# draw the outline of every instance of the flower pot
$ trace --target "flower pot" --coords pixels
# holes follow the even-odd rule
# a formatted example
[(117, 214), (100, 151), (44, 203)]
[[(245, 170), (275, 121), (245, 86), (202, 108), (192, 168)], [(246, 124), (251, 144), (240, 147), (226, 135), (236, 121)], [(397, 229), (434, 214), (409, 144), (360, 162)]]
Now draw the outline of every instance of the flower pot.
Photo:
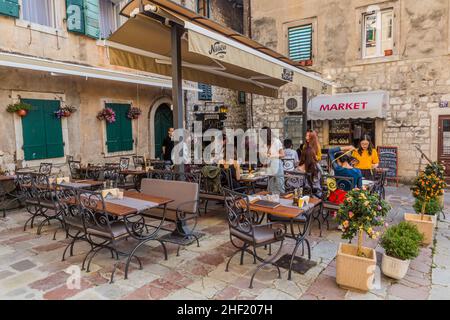
[(423, 245), (428, 245), (432, 243), (433, 242), (433, 238), (434, 230), (436, 223), (436, 216), (424, 215), (423, 220), (421, 219), (421, 215), (419, 214), (413, 214), (405, 213), (404, 218), (404, 220), (409, 222), (417, 226), (419, 231), (424, 235)]
[(305, 62), (306, 66), (312, 66), (313, 64), (313, 60), (306, 60), (306, 64)]
[(385, 56), (392, 56), (393, 54), (393, 50), (392, 49), (389, 49), (384, 51), (385, 52)]
[(408, 270), (410, 264), (410, 260), (402, 260), (389, 256), (384, 253), (383, 256), (381, 269), (382, 269), (383, 274), (391, 278), (398, 280), (402, 279), (406, 274)]
[(16, 111), (17, 115), (21, 117), (23, 117), (27, 115), (27, 110), (21, 109), (23, 110), (20, 110)]
[(64, 117), (70, 117), (71, 113), (72, 112), (66, 111), (64, 113)]
[(375, 275), (376, 263), (376, 254), (374, 249), (363, 247), (362, 250), (366, 257), (361, 257), (357, 256), (357, 246), (341, 243), (339, 247), (336, 259), (336, 281), (339, 286), (345, 289), (348, 289), (366, 292), (372, 289)]

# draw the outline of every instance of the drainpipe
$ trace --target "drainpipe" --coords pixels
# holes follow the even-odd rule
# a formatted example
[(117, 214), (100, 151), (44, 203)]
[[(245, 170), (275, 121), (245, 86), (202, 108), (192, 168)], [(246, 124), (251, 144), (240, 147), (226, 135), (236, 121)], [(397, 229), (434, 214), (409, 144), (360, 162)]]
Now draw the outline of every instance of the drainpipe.
[[(248, 36), (251, 40), (252, 38), (252, 13), (251, 0), (248, 0), (248, 17), (247, 21), (248, 29)], [(254, 128), (253, 106), (253, 93), (250, 93), (250, 128)]]

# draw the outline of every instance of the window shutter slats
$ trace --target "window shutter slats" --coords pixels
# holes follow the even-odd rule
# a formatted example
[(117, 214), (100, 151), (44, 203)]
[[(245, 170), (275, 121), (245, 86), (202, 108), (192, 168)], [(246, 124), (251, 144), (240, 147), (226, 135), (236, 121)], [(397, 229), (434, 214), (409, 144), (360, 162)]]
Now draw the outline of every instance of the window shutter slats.
[(45, 123), (46, 141), (47, 154), (47, 158), (59, 158), (64, 156), (64, 148), (62, 130), (61, 120), (55, 116), (55, 112), (59, 109), (60, 105), (60, 101), (56, 100), (49, 100), (45, 101), (45, 105), (43, 109), (43, 118)]
[(17, 18), (19, 18), (19, 5), (18, 0), (0, 0), (0, 14)]
[(107, 123), (106, 127), (107, 133), (107, 149), (108, 153), (111, 153), (123, 151), (133, 151), (133, 143), (134, 143), (132, 131), (132, 121), (127, 117), (127, 113), (130, 105), (126, 104), (106, 104), (105, 107), (110, 108), (116, 113), (116, 121), (113, 123)]
[(288, 33), (288, 39), (289, 55), (292, 60), (297, 61), (310, 60), (312, 57), (312, 35), (313, 31), (311, 23), (310, 25), (301, 26), (299, 27), (289, 28)]
[(85, 4), (84, 8), (85, 12), (85, 34), (90, 37), (97, 39), (100, 37), (100, 25), (99, 18), (100, 14), (99, 5), (99, 0), (85, 0)]

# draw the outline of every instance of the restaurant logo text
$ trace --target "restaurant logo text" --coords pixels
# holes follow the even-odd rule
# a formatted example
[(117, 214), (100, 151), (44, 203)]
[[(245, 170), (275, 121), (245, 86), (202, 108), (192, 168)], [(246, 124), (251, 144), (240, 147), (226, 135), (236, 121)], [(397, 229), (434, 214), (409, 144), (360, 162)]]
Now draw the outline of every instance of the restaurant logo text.
[(218, 57), (223, 58), (227, 53), (227, 48), (226, 44), (224, 44), (218, 41), (213, 44), (212, 44), (210, 49), (209, 52), (210, 55), (214, 55)]
[(321, 111), (330, 111), (337, 110), (335, 111), (355, 110), (366, 110), (367, 106), (368, 106), (368, 102), (358, 102), (354, 103), (347, 103), (331, 104), (321, 105), (320, 110)]

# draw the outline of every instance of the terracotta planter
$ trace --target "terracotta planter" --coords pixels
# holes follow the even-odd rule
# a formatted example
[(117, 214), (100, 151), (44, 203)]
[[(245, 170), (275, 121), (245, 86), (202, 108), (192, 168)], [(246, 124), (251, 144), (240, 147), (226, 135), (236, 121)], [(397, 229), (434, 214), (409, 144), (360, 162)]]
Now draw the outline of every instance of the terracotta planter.
[(402, 279), (406, 274), (409, 268), (410, 262), (410, 260), (401, 260), (393, 257), (387, 256), (384, 252), (383, 256), (381, 269), (382, 269), (383, 274), (391, 278), (398, 280)]
[(433, 242), (434, 228), (435, 230), (436, 220), (436, 216), (424, 215), (423, 220), (421, 219), (421, 215), (419, 214), (413, 214), (405, 213), (404, 218), (404, 220), (409, 222), (417, 226), (420, 233), (424, 234), (424, 239), (423, 244), (425, 245), (429, 245)]
[(338, 250), (336, 261), (336, 281), (339, 286), (345, 289), (348, 289), (366, 292), (372, 289), (375, 275), (376, 263), (376, 254), (374, 249), (363, 247), (362, 250), (366, 257), (361, 257), (357, 256), (357, 246), (341, 243)]
[(25, 117), (27, 114), (27, 110), (22, 110), (24, 109), (16, 111), (17, 115), (21, 117)]
[(385, 52), (385, 56), (392, 56), (393, 54), (393, 50), (391, 49), (383, 51)]
[(312, 66), (313, 64), (313, 60), (308, 60), (305, 62), (306, 66)]

